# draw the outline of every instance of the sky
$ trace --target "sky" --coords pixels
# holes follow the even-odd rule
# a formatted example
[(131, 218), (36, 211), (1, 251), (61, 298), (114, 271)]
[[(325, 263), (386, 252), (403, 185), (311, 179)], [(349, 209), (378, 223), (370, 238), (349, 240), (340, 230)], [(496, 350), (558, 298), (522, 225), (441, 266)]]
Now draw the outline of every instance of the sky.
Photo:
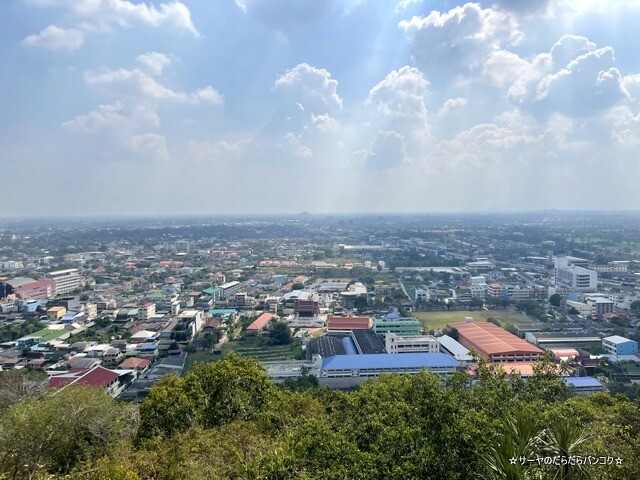
[(0, 9), (0, 174), (3, 198), (0, 216), (207, 214), (326, 212), (444, 212), (559, 209), (568, 210), (640, 210), (640, 61), (636, 53), (640, 38), (640, 0), (496, 0), (471, 3), (427, 0), (146, 0), (2, 0)]

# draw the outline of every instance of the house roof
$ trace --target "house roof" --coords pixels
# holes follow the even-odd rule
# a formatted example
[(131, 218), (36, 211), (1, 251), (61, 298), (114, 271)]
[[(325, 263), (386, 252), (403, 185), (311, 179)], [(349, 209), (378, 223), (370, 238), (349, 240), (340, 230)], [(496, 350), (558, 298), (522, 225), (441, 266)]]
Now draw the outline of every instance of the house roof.
[(134, 357), (130, 357), (123, 361), (119, 366), (120, 368), (129, 369), (144, 369), (150, 364), (149, 360)]
[(54, 388), (61, 388), (67, 385), (74, 384), (80, 384), (93, 387), (106, 387), (120, 376), (117, 373), (100, 366), (91, 368), (82, 368), (70, 369), (69, 371), (58, 374), (54, 374), (49, 380), (50, 385)]
[(272, 320), (278, 316), (271, 313), (264, 313), (259, 316), (256, 320), (247, 327), (246, 331), (257, 331), (261, 330)]

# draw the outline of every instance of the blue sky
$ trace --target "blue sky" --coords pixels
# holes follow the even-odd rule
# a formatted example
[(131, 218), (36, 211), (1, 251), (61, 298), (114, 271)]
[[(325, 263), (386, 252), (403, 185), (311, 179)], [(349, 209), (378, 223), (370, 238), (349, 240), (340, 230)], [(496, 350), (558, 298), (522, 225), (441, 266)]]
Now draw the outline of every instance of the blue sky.
[(639, 0), (497, 0), (472, 3), (426, 0), (230, 0), (201, 1), (67, 0), (4, 0), (0, 6), (0, 169), (5, 197), (2, 215), (181, 214), (398, 211), (402, 212), (555, 209), (640, 209), (638, 148), (640, 144)]

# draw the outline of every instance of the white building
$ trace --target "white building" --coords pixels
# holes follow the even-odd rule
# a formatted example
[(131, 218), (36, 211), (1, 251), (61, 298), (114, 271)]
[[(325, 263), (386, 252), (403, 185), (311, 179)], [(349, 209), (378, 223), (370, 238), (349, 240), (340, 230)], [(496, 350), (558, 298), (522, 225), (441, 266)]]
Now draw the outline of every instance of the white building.
[(556, 268), (556, 284), (563, 285), (577, 292), (595, 292), (597, 289), (597, 272), (581, 267), (573, 266)]
[(593, 270), (599, 273), (624, 273), (628, 271), (628, 263), (630, 262), (624, 261), (614, 261), (604, 265), (593, 265)]
[(45, 278), (49, 278), (53, 280), (56, 286), (56, 291), (57, 295), (63, 295), (71, 292), (80, 287), (80, 276), (77, 268), (50, 272), (44, 275)]
[(439, 345), (440, 345), (436, 338), (430, 335), (410, 336), (399, 336), (390, 332), (385, 334), (385, 346), (386, 352), (390, 354), (413, 353), (432, 353), (440, 351)]

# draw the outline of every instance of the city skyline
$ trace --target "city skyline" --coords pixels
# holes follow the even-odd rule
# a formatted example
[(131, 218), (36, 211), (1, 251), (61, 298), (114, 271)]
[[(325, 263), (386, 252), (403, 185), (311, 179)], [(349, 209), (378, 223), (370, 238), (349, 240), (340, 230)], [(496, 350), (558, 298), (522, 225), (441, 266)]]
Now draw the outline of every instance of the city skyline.
[(532, 2), (499, 0), (473, 3), (419, 0), (269, 1), (258, 0), (137, 2), (125, 0), (11, 0), (1, 5), (0, 46), (5, 54), (1, 70), (0, 164), (7, 196), (1, 216), (201, 215), (318, 212), (408, 213), (567, 210), (639, 210), (640, 196), (632, 182), (640, 170), (634, 152), (640, 141), (639, 106), (640, 66), (635, 58), (640, 2), (566, 0)]

